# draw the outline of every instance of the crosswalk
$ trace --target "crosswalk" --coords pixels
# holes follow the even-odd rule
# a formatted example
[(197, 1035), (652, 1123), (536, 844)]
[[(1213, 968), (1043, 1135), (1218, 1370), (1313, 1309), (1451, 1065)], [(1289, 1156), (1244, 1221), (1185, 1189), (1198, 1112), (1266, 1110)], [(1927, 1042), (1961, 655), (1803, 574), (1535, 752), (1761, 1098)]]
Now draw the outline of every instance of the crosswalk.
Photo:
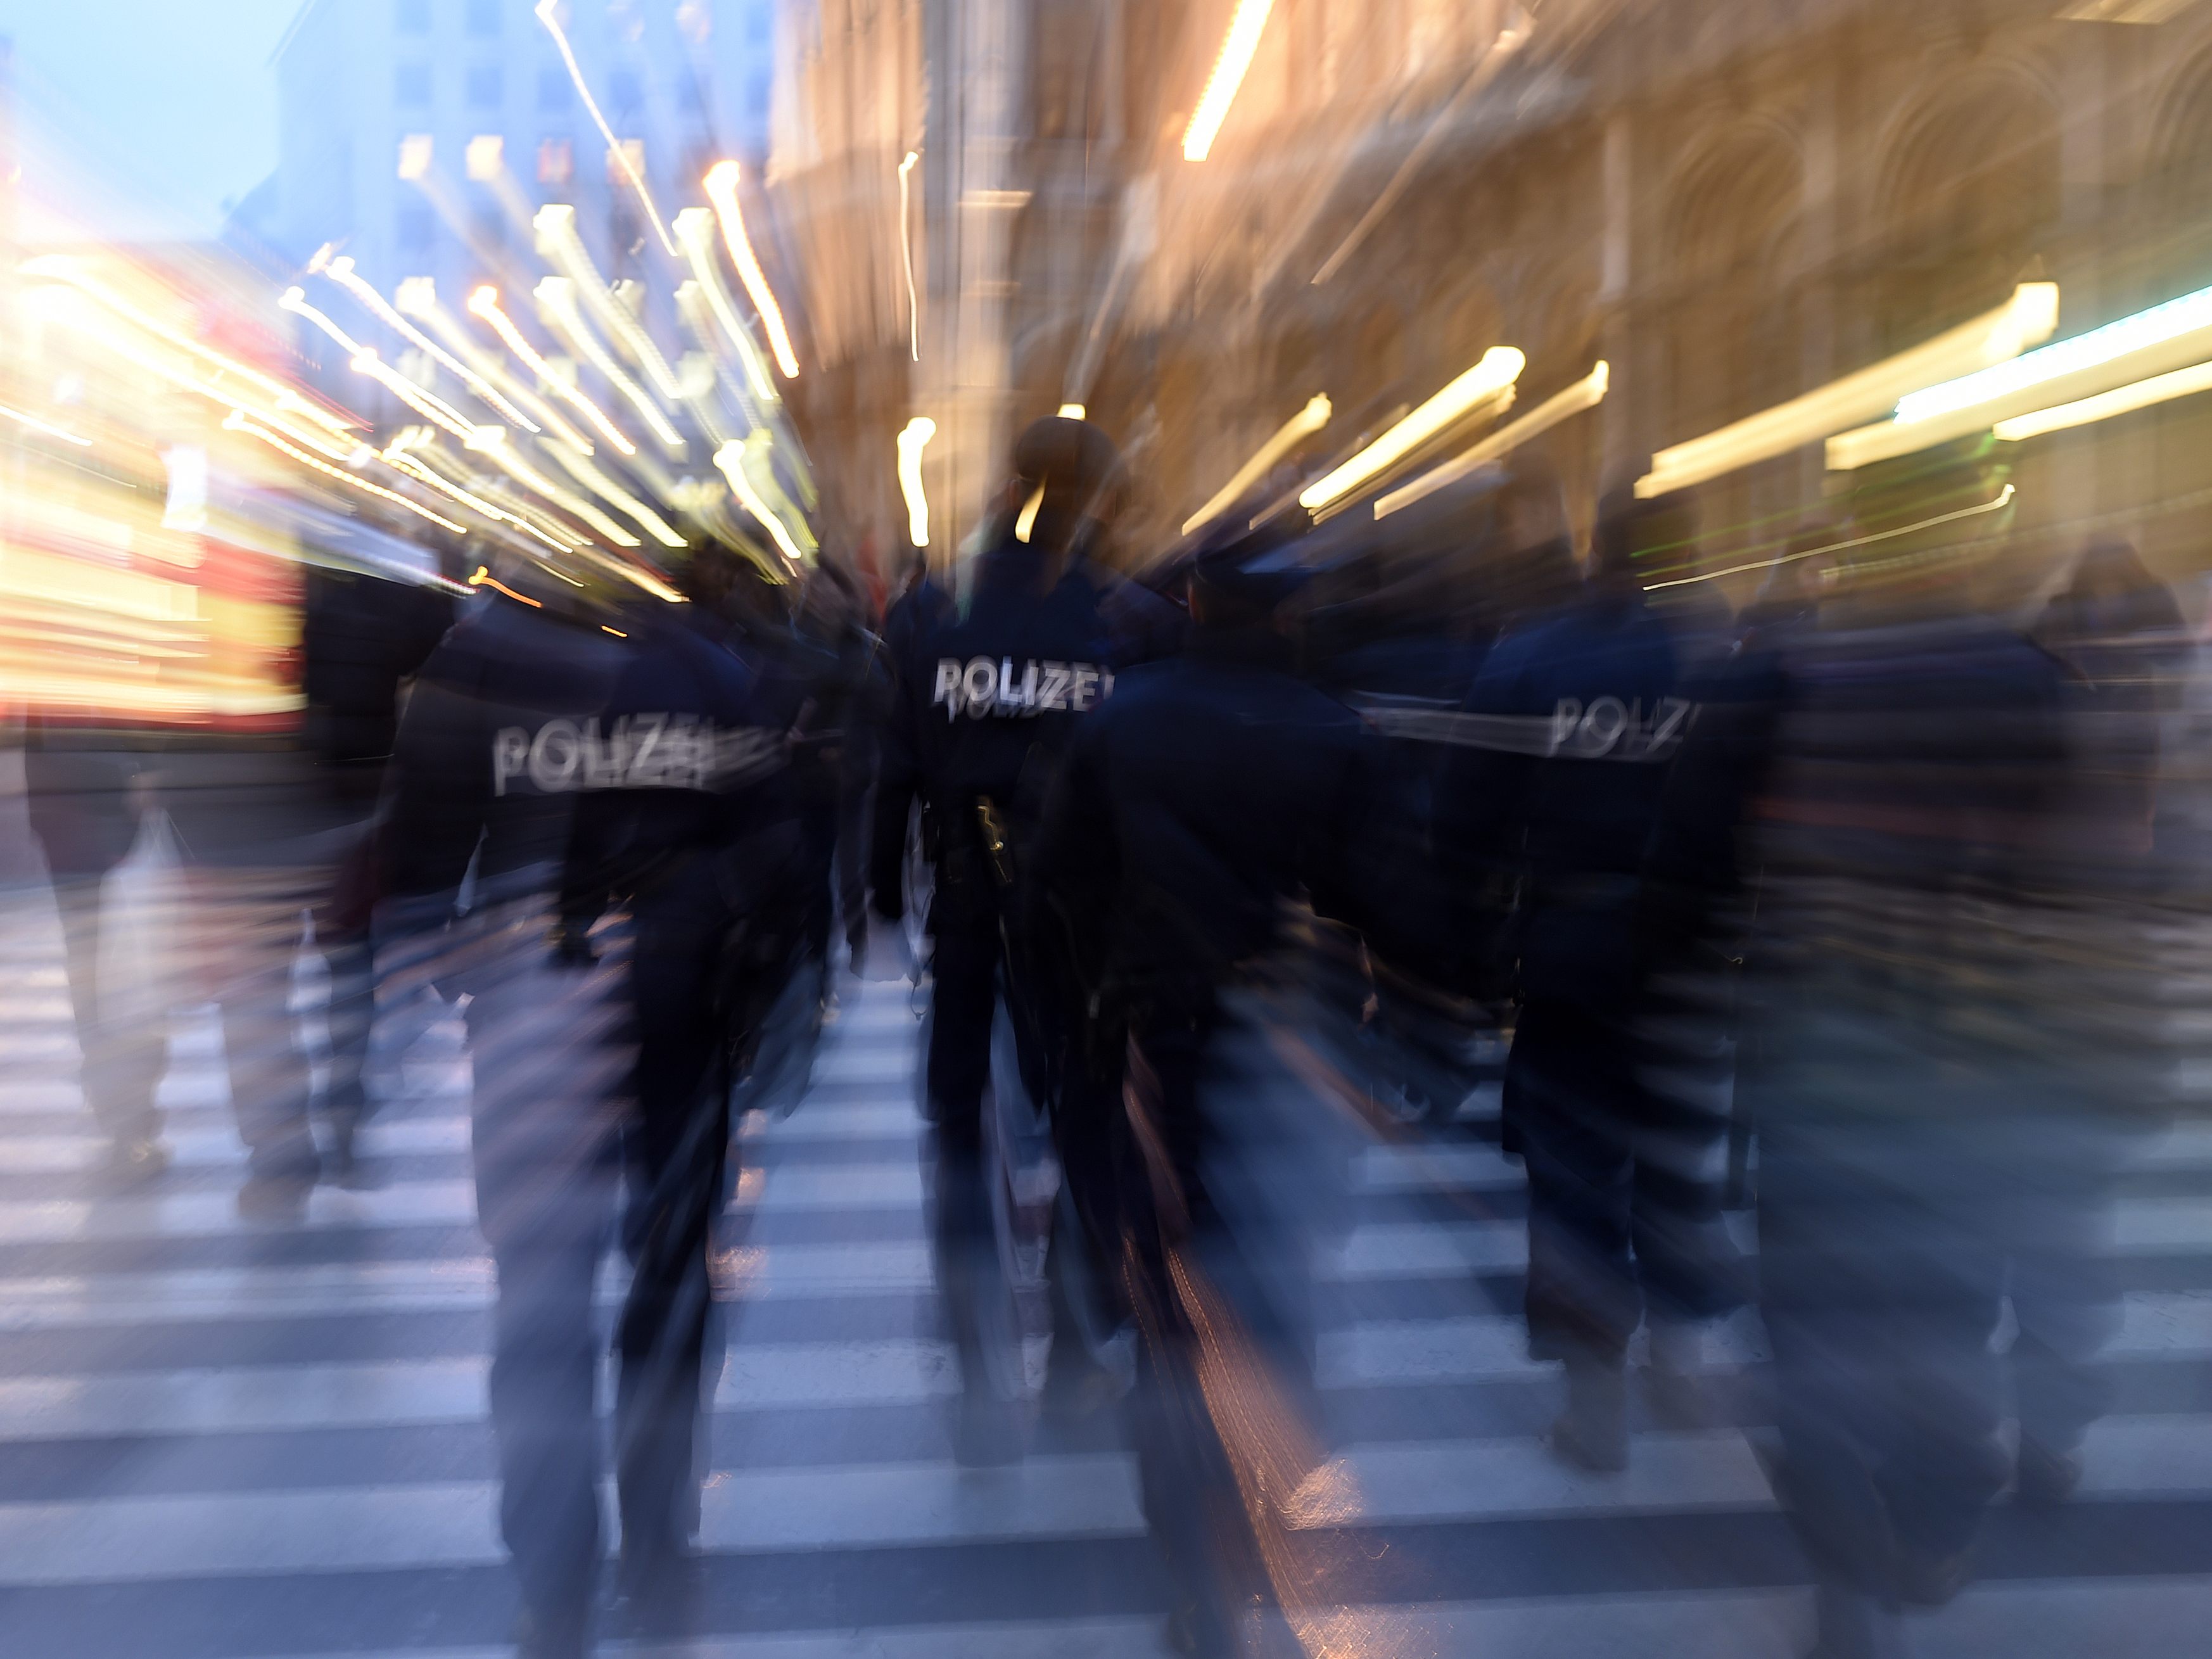
[[(484, 1404), (494, 1282), (469, 1182), (468, 1060), (457, 1020), (434, 1024), (395, 1061), (361, 1148), (380, 1185), (318, 1191), (297, 1227), (243, 1224), (232, 1204), (244, 1157), (228, 1121), (220, 1037), (211, 1014), (181, 1016), (161, 1095), (175, 1164), (143, 1189), (106, 1192), (80, 1093), (52, 904), (34, 890), (0, 899), (0, 1647), (11, 1655), (363, 1655), (469, 1659), (501, 1653), (513, 1614)], [(1135, 1659), (1160, 1654), (1166, 1583), (1145, 1530), (1133, 1463), (1112, 1416), (1040, 1424), (1023, 1463), (968, 1472), (951, 1460), (947, 1407), (959, 1376), (935, 1307), (925, 1212), (923, 1129), (912, 1107), (916, 1025), (904, 986), (869, 985), (846, 1000), (796, 1114), (745, 1121), (735, 1215), (713, 1265), (724, 1317), (702, 1520), (704, 1635), (678, 1646), (616, 1650), (796, 1659)], [(1806, 1573), (1747, 1435), (1765, 1421), (1756, 1320), (1734, 1320), (1707, 1343), (1713, 1420), (1691, 1431), (1640, 1418), (1631, 1470), (1610, 1479), (1567, 1471), (1543, 1451), (1556, 1379), (1527, 1358), (1516, 1310), (1524, 1258), (1520, 1176), (1482, 1121), (1387, 1134), (1295, 1070), (1255, 1070), (1243, 1086), (1279, 1093), (1272, 1120), (1325, 1126), (1327, 1216), (1284, 1247), (1306, 1252), (1318, 1459), (1280, 1516), (1319, 1559), (1359, 1561), (1309, 1628), (1313, 1650), (1343, 1656), (1640, 1656), (1786, 1659), (1809, 1639)], [(2092, 1435), (2081, 1495), (2057, 1514), (1994, 1516), (1976, 1589), (1911, 1631), (1913, 1653), (1969, 1659), (2201, 1652), (2212, 1620), (2212, 1132), (2197, 1123), (2142, 1147), (2114, 1224), (2124, 1316), (2109, 1354), (2118, 1406)], [(611, 1312), (622, 1287), (611, 1263), (599, 1295)]]

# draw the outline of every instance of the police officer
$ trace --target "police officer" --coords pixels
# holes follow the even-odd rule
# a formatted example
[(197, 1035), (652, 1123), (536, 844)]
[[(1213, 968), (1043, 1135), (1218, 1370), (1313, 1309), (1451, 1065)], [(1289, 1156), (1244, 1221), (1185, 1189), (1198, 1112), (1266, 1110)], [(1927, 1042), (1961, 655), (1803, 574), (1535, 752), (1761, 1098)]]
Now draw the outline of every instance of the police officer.
[(1111, 520), (1119, 455), (1104, 433), (1084, 422), (1051, 417), (1030, 426), (1015, 447), (1016, 483), (988, 529), (965, 605), (933, 623), (919, 617), (914, 642), (896, 665), (896, 703), (886, 729), (872, 856), (873, 904), (887, 921), (902, 919), (907, 802), (923, 798), (933, 838), (934, 884), (928, 918), (935, 988), (925, 1085), (936, 1127), (935, 1216), (940, 1284), (963, 1368), (963, 1395), (954, 1449), (965, 1461), (992, 1461), (1013, 1454), (1010, 1422), (986, 1376), (981, 1299), (998, 1291), (998, 1269), (986, 1193), (981, 1105), (989, 1073), (992, 1024), (1002, 977), (1032, 1091), (1042, 1095), (1045, 1058), (1055, 1046), (1039, 1033), (1054, 1002), (1033, 986), (1013, 893), (1053, 773), (1077, 726), (1104, 702), (1115, 684), (1096, 586), (1071, 574), (1070, 564)]
[(1532, 1352), (1565, 1362), (1568, 1406), (1553, 1431), (1555, 1452), (1582, 1467), (1618, 1470), (1627, 1458), (1625, 1357), (1630, 1338), (1650, 1314), (1656, 1364), (1676, 1372), (1691, 1365), (1698, 1322), (1718, 1310), (1730, 1281), (1718, 1227), (1720, 1184), (1705, 1173), (1727, 1131), (1720, 1097), (1656, 1097), (1644, 1085), (1637, 1025), (1642, 990), (1638, 939), (1645, 850), (1660, 812), (1668, 769), (1690, 714), (1671, 631), (1645, 605), (1635, 561), (1639, 553), (1684, 540), (1686, 514), (1674, 501), (1639, 501), (1622, 492), (1602, 504), (1587, 580), (1579, 597), (1504, 634), (1487, 656), (1460, 721), (1458, 763), (1446, 774), (1444, 813), (1468, 870), (1504, 875), (1522, 892), (1516, 943), (1521, 1006), (1505, 1083), (1507, 1126), (1524, 1158), (1530, 1187), (1526, 1308)]
[[(1368, 813), (1379, 794), (1380, 757), (1358, 715), (1294, 676), (1291, 647), (1272, 623), (1287, 583), (1245, 568), (1254, 547), (1233, 542), (1199, 559), (1190, 576), (1191, 627), (1184, 655), (1122, 675), (1113, 699), (1078, 733), (1045, 826), (1037, 863), (1041, 892), (1097, 953), (1086, 969), (1105, 1034), (1090, 1046), (1107, 1056), (1133, 1055), (1127, 1109), (1142, 1158), (1111, 1121), (1086, 1137), (1092, 1157), (1112, 1158), (1128, 1176), (1116, 1202), (1128, 1239), (1122, 1267), (1139, 1339), (1135, 1430), (1146, 1513), (1176, 1591), (1170, 1639), (1186, 1652), (1230, 1651), (1235, 1608), (1266, 1589), (1223, 1446), (1196, 1382), (1197, 1341), (1180, 1285), (1215, 1232), (1205, 1182), (1200, 1072), (1222, 1017), (1218, 994), (1239, 970), (1277, 943), (1283, 901), (1303, 890), (1320, 908), (1352, 919), (1360, 912), (1355, 854), (1370, 842)], [(1097, 1109), (1119, 1109), (1124, 1094), (1117, 1087), (1091, 1091)]]

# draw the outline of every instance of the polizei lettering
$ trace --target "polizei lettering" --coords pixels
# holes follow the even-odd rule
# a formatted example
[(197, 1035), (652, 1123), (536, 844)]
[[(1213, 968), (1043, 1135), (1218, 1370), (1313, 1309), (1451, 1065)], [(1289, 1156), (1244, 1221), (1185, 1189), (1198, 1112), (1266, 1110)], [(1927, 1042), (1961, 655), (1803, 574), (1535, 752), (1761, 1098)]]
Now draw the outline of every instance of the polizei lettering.
[(604, 729), (599, 720), (552, 720), (536, 728), (501, 728), (492, 740), (492, 768), (495, 795), (504, 797), (513, 789), (547, 794), (599, 790), (655, 788), (725, 791), (764, 776), (784, 763), (787, 745), (782, 733), (754, 727), (721, 727), (696, 714), (645, 713), (619, 717)]
[(1092, 664), (994, 658), (979, 656), (965, 661), (951, 658), (939, 659), (934, 673), (933, 706), (945, 708), (947, 720), (1029, 717), (1042, 713), (1086, 713), (1111, 693), (1115, 680), (1111, 671)]

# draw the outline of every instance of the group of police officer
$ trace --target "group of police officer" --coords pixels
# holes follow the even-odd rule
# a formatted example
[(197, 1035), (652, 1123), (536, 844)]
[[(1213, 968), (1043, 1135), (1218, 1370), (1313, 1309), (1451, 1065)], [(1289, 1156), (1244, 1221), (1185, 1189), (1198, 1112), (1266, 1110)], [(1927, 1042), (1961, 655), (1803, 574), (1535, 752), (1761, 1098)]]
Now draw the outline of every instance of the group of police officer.
[[(970, 1465), (1018, 1456), (1020, 1425), (993, 1364), (994, 1089), (1019, 1088), (1047, 1111), (1065, 1182), (1049, 1261), (1056, 1331), (1047, 1401), (1092, 1402), (1122, 1393), (1182, 1651), (1228, 1653), (1278, 1627), (1243, 1615), (1279, 1597), (1219, 1414), (1204, 1076), (1237, 980), (1276, 948), (1297, 905), (1357, 933), (1376, 988), (1419, 983), (1493, 1009), (1513, 1028), (1503, 1131), (1529, 1181), (1527, 1313), (1532, 1352), (1565, 1366), (1557, 1455), (1601, 1473), (1629, 1458), (1631, 1347), (1642, 1330), (1657, 1412), (1677, 1421), (1717, 1408), (1702, 1389), (1704, 1328), (1754, 1294), (1722, 1212), (1756, 1125), (1764, 1311), (1780, 1394), (1772, 1473), (1820, 1575), (1824, 1655), (1893, 1651), (1897, 1609), (1956, 1591), (1981, 1511), (2008, 1480), (1990, 1335), (2009, 1289), (2022, 1331), (2021, 1491), (2063, 1498), (2098, 1401), (2089, 1367), (2110, 1304), (2084, 1263), (2120, 1131), (2155, 1114), (2149, 1084), (2100, 1072), (2081, 1030), (2129, 1000), (2119, 968), (2086, 1000), (2052, 946), (2152, 907), (2156, 708), (2095, 696), (2146, 636), (2179, 625), (2083, 578), (2063, 643), (1995, 621), (1987, 518), (1966, 545), (1941, 529), (1995, 494), (1982, 459), (1957, 453), (1861, 489), (1859, 535), (1814, 534), (1776, 561), (1792, 580), (1832, 545), (1874, 550), (1730, 624), (1709, 605), (1662, 606), (1651, 574), (1695, 533), (1681, 502), (1607, 496), (1578, 560), (1558, 477), (1534, 460), (1482, 476), (1404, 549), (1356, 539), (1321, 558), (1277, 517), (1201, 538), (1151, 587), (1116, 574), (1122, 460), (1097, 428), (1058, 417), (1030, 427), (956, 592), (918, 569), (870, 639), (849, 582), (799, 604), (738, 551), (702, 538), (681, 574), (689, 603), (605, 613), (553, 582), (498, 581), (428, 659), (404, 707), (380, 836), (379, 974), (467, 999), (478, 1207), (500, 1279), (491, 1404), (528, 1654), (581, 1653), (599, 1616), (592, 1287), (614, 1221), (632, 1273), (617, 1345), (618, 1618), (641, 1630), (684, 1618), (697, 1520), (701, 1370), (712, 1339), (711, 1235), (729, 1190), (730, 1098), (793, 975), (827, 994), (832, 886), (857, 958), (862, 886), (885, 921), (902, 919), (915, 837), (927, 857), (933, 1228), (941, 1292), (963, 1376), (952, 1447)], [(2085, 719), (2132, 745), (2132, 787), (2086, 799), (2070, 762)], [(993, 1076), (994, 1025), (1005, 1011), (1018, 1077)]]

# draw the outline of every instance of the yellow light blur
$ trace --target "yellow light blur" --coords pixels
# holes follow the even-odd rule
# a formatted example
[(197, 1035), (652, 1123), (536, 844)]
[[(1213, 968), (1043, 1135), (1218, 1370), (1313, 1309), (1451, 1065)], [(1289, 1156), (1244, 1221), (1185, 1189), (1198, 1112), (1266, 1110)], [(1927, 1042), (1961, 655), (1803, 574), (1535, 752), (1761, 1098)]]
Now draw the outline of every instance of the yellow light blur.
[(514, 356), (550, 390), (578, 410), (624, 456), (635, 456), (636, 448), (602, 410), (574, 385), (554, 372), (550, 364), (538, 354), (501, 307), (497, 290), (487, 286), (474, 289), (468, 302), (469, 312), (487, 322)]
[(2100, 421), (2162, 402), (2212, 390), (2212, 362), (2142, 380), (2114, 390), (1997, 422), (1991, 430), (1997, 439), (2012, 441)]
[(768, 531), (789, 563), (797, 568), (802, 562), (802, 555), (788, 528), (770, 509), (744, 472), (744, 445), (731, 443), (721, 446), (714, 455), (716, 465), (726, 477), (737, 499)]
[(910, 222), (910, 175), (919, 161), (918, 151), (908, 150), (897, 167), (900, 195), (900, 233), (902, 259), (908, 310), (911, 360), (919, 362), (919, 325), (917, 293), (914, 275)]
[(1026, 546), (1030, 542), (1045, 497), (1046, 485), (1041, 482), (1036, 487), (1026, 501), (1017, 519), (1015, 528), (1016, 541)]
[(569, 204), (547, 204), (534, 217), (533, 225), (554, 263), (576, 284), (575, 289), (611, 335), (622, 341), (641, 366), (660, 396), (674, 402), (681, 396), (675, 377), (658, 348), (636, 316), (611, 292), (591, 259), (576, 229), (575, 209)]
[(930, 545), (929, 507), (921, 471), (922, 453), (938, 429), (933, 419), (918, 415), (911, 419), (897, 436), (897, 474), (908, 511), (910, 544), (918, 549)]
[(1905, 395), (2017, 356), (2026, 349), (2047, 338), (2057, 326), (2060, 291), (2053, 282), (2020, 283), (2006, 303), (1943, 333), (1790, 400), (1707, 434), (1660, 451), (1653, 458), (1652, 471), (1635, 485), (1636, 494), (1645, 498), (1671, 492), (1780, 455), (1887, 414)]
[(680, 549), (686, 545), (684, 538), (645, 502), (627, 491), (591, 463), (558, 447), (548, 447), (556, 459), (580, 483), (635, 520), (655, 540), (667, 549)]
[(1208, 81), (1186, 131), (1182, 147), (1186, 161), (1204, 161), (1246, 75), (1272, 11), (1272, 0), (1240, 0)]
[(798, 377), (799, 365), (779, 307), (746, 234), (738, 191), (741, 173), (738, 162), (724, 160), (709, 169), (703, 184), (718, 216), (732, 259), (767, 331), (779, 369), (787, 380)]
[(349, 367), (356, 372), (379, 381), (416, 412), (465, 442), (479, 428), (459, 411), (386, 364), (373, 349), (362, 348), (350, 360)]
[(648, 428), (672, 453), (682, 454), (687, 445), (647, 390), (634, 380), (593, 335), (578, 307), (573, 280), (564, 277), (549, 276), (541, 280), (534, 292), (543, 315), (549, 315), (554, 330), (592, 365), (637, 411)]
[(679, 251), (671, 239), (644, 177), (615, 134), (590, 90), (574, 52), (556, 15), (557, 0), (538, 0), (534, 14), (553, 38), (572, 79), (592, 118), (634, 187), (665, 252), (673, 258)]
[(466, 533), (465, 526), (435, 513), (398, 492), (390, 490), (320, 459), (289, 442), (273, 431), (235, 411), (222, 422), (223, 428), (254, 436), (304, 465), (365, 492), (392, 502), (454, 533)]
[(408, 134), (401, 137), (397, 166), (397, 176), (404, 181), (417, 181), (428, 176), (434, 161), (434, 142), (432, 134)]
[(629, 549), (642, 545), (641, 541), (592, 505), (529, 465), (516, 454), (503, 428), (483, 427), (465, 446), (474, 453), (483, 453), (518, 481), (571, 515), (582, 520), (615, 545)]
[(532, 521), (451, 482), (407, 450), (397, 439), (379, 455), (386, 464), (498, 523), (507, 524), (558, 550), (569, 550), (574, 544), (556, 538)]
[(1317, 511), (1340, 500), (1485, 404), (1507, 399), (1525, 365), (1525, 356), (1516, 348), (1492, 347), (1480, 361), (1341, 465), (1302, 491), (1298, 501), (1310, 511)]
[(1057, 411), (1058, 417), (1080, 421), (1086, 418), (1086, 410), (1085, 405), (1079, 403), (1068, 403), (1061, 404)]
[(503, 136), (497, 134), (479, 134), (469, 139), (465, 152), (465, 173), (470, 180), (476, 182), (489, 182), (497, 179), (505, 168)]
[(345, 289), (374, 315), (456, 375), (480, 398), (513, 422), (534, 433), (541, 429), (477, 372), (427, 336), (359, 273), (351, 257), (341, 257), (330, 261), (323, 274)]
[(687, 209), (678, 216), (676, 228), (700, 289), (713, 316), (736, 346), (748, 380), (756, 396), (769, 404), (781, 400), (757, 343), (736, 312), (713, 257), (713, 240), (716, 220), (711, 210)]
[(480, 375), (501, 387), (503, 394), (527, 403), (535, 419), (581, 454), (593, 454), (593, 444), (538, 395), (521, 385), (496, 356), (483, 349), (439, 302), (434, 279), (428, 276), (404, 278), (394, 291), (393, 308), (435, 329), (447, 343)]
[(4, 405), (0, 405), (0, 416), (11, 420), (27, 428), (83, 447), (93, 447), (92, 441), (53, 423)]
[(1181, 526), (1186, 535), (1229, 508), (1306, 437), (1324, 428), (1333, 416), (1333, 406), (1328, 396), (1317, 394), (1298, 412), (1277, 430), (1214, 496)]
[(1376, 501), (1373, 516), (1379, 520), (1411, 505), (1506, 454), (1576, 414), (1596, 406), (1605, 398), (1609, 383), (1609, 364), (1601, 359), (1588, 375), (1551, 398), (1524, 416), (1494, 432), (1458, 456)]

